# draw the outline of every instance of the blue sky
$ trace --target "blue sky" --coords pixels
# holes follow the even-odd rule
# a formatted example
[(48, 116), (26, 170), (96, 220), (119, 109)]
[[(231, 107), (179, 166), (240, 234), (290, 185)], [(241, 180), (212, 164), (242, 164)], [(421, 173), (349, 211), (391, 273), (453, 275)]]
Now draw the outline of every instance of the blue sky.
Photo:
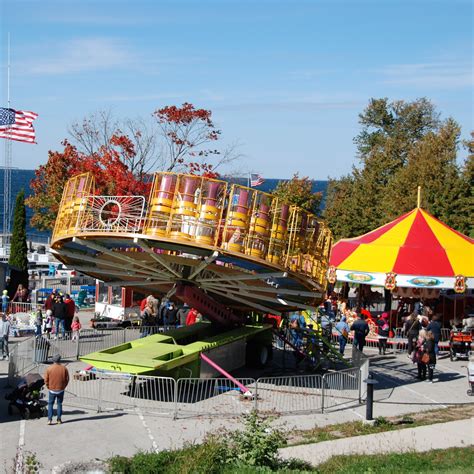
[(318, 180), (347, 174), (356, 160), (353, 139), (359, 131), (358, 117), (371, 97), (410, 100), (425, 96), (433, 101), (443, 118), (452, 117), (461, 124), (465, 139), (473, 128), (472, 104), (473, 60), (472, 2), (468, 0), (265, 1), (261, 0), (247, 1), (77, 0), (2, 0), (0, 4), (2, 49), (1, 64), (2, 106), (6, 106), (6, 55), (7, 31), (11, 38), (11, 107), (39, 113), (36, 125), (38, 145), (13, 143), (13, 166), (31, 169), (47, 161), (47, 150), (59, 150), (71, 123), (99, 110), (111, 110), (117, 118), (150, 118), (152, 112), (160, 107), (188, 102), (213, 111), (213, 118), (223, 132), (222, 146), (238, 142), (243, 156), (239, 170), (258, 172), (269, 178), (290, 177), (295, 171)]

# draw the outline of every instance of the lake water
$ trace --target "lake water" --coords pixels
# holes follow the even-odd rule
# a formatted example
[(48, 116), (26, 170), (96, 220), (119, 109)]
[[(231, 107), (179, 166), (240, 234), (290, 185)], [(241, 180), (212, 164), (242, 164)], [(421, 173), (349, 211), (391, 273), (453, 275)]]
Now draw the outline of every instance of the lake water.
[[(11, 208), (13, 213), (16, 197), (19, 191), (24, 188), (26, 198), (31, 194), (30, 183), (35, 175), (33, 170), (11, 169), (11, 197), (12, 203)], [(27, 220), (27, 233), (29, 239), (43, 240), (51, 235), (47, 232), (40, 232), (28, 224), (32, 216), (32, 209), (26, 208)], [(266, 192), (271, 192), (277, 185), (280, 179), (266, 179), (262, 185), (255, 187), (255, 189)], [(3, 190), (4, 170), (0, 167), (0, 188), (2, 191), (0, 194), (0, 227), (2, 233), (3, 231)], [(327, 181), (313, 181), (312, 192), (323, 192), (323, 201), (327, 186)], [(247, 179), (234, 179), (239, 184), (247, 186)]]

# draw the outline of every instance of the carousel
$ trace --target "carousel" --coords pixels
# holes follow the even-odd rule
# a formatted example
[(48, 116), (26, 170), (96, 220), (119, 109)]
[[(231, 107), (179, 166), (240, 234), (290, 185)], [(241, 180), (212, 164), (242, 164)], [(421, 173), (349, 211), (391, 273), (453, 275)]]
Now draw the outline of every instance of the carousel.
[[(395, 297), (421, 300), (438, 299), (442, 293), (447, 296), (443, 298), (443, 313), (448, 309), (445, 300), (457, 300), (468, 295), (474, 284), (474, 240), (452, 229), (424, 210), (418, 207), (387, 224), (364, 235), (349, 239), (342, 239), (333, 246), (328, 273), (328, 281), (334, 284), (336, 281), (383, 287)], [(449, 307), (449, 318), (456, 322), (460, 316), (455, 308)]]

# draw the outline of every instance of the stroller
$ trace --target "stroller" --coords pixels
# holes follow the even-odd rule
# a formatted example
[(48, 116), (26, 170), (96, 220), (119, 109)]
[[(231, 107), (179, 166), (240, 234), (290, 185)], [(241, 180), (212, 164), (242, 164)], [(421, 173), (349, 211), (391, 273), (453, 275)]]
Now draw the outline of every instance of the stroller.
[(8, 409), (8, 414), (13, 415), (13, 407), (16, 407), (24, 419), (28, 419), (34, 417), (40, 417), (45, 411), (47, 403), (46, 401), (40, 400), (42, 396), (41, 390), (44, 385), (44, 380), (40, 374), (32, 373), (25, 376), (11, 393), (5, 395), (5, 399), (9, 400)]
[(450, 342), (449, 346), (450, 352), (450, 359), (453, 360), (459, 358), (468, 359), (470, 354), (472, 341), (472, 336), (471, 332), (466, 332), (458, 330), (452, 330), (450, 334)]

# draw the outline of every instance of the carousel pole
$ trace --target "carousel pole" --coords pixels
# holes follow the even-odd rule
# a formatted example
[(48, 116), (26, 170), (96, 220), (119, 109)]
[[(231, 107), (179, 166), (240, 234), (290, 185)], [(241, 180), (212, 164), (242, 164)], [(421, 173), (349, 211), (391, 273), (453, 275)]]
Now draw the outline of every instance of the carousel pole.
[(420, 209), (421, 207), (421, 186), (418, 186), (417, 191), (417, 208)]

